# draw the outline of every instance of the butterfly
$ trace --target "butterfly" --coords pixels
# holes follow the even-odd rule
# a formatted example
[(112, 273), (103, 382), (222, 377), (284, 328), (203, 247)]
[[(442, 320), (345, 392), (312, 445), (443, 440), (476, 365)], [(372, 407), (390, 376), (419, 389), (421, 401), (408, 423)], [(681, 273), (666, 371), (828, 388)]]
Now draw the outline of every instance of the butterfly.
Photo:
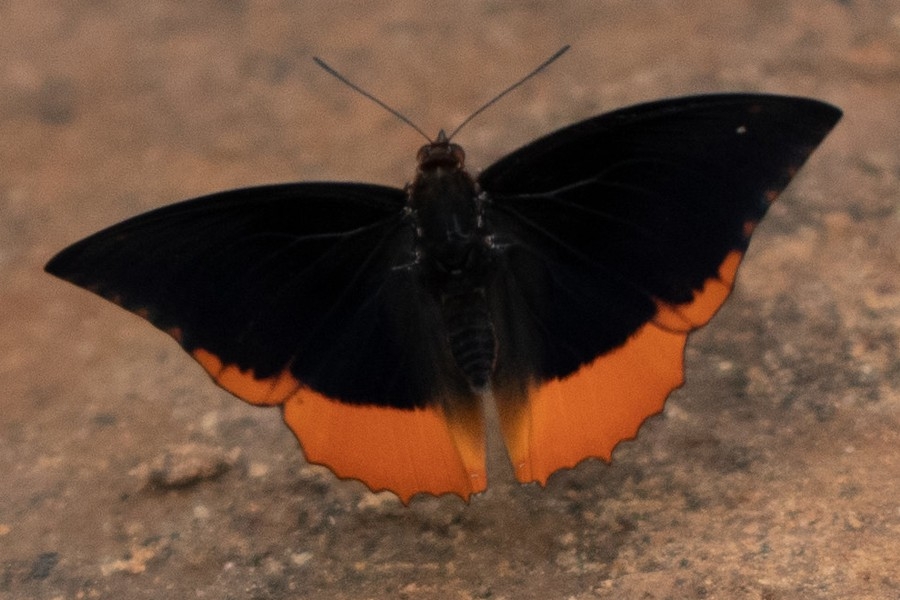
[(668, 99), (620, 109), (564, 127), (512, 152), (475, 176), (466, 170), (464, 150), (442, 132), (418, 151), (416, 175), (404, 188), (358, 183), (311, 182), (270, 185), (221, 192), (163, 207), (116, 224), (64, 249), (47, 263), (45, 271), (93, 292), (142, 317), (175, 339), (221, 387), (253, 405), (278, 406), (310, 462), (328, 466), (338, 477), (361, 479), (372, 490), (391, 490), (406, 503), (416, 493), (470, 495), (486, 490), (484, 398), (492, 395), (515, 478), (544, 485), (551, 474), (591, 457), (609, 460), (617, 443), (634, 437), (643, 420), (661, 411), (667, 396), (683, 383), (683, 354), (688, 333), (706, 324), (727, 298), (756, 223), (841, 116), (840, 110), (818, 100), (762, 94), (715, 94)]

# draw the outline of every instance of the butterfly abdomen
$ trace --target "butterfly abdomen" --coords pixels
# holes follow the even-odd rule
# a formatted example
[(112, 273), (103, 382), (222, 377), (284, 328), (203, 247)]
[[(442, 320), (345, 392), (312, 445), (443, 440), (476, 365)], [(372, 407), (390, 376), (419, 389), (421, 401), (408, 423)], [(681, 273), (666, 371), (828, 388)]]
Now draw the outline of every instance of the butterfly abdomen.
[(481, 391), (487, 388), (493, 371), (497, 352), (496, 338), (483, 289), (471, 289), (462, 291), (452, 291), (444, 295), (441, 300), (441, 312), (448, 342), (453, 359), (474, 391)]

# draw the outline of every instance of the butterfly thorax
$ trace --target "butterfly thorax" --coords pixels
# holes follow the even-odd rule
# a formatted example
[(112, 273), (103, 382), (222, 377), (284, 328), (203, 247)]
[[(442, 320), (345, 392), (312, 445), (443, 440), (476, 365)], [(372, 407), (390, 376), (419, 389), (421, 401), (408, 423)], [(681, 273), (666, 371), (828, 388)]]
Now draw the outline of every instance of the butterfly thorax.
[(417, 176), (407, 189), (416, 230), (417, 267), (426, 287), (438, 303), (448, 345), (454, 360), (473, 389), (480, 390), (487, 388), (496, 358), (496, 340), (484, 291), (493, 271), (491, 252), (475, 181), (464, 168), (464, 154), (462, 148), (447, 141), (442, 131), (436, 142), (425, 146), (419, 151)]

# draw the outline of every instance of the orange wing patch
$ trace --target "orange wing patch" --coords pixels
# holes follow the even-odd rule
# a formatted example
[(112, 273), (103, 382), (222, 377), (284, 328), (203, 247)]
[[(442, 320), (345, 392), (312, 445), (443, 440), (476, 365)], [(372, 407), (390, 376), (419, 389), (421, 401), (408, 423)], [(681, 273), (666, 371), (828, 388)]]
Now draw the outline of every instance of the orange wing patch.
[(732, 251), (726, 257), (719, 269), (717, 277), (708, 279), (701, 290), (696, 294), (692, 302), (679, 305), (671, 305), (660, 302), (657, 303), (657, 313), (651, 321), (662, 328), (678, 332), (687, 332), (705, 325), (712, 318), (728, 297), (732, 289), (738, 267), (743, 256), (740, 251)]
[(596, 359), (565, 379), (537, 383), (529, 389), (526, 398), (506, 394), (500, 389), (497, 394), (502, 431), (517, 478), (522, 483), (535, 481), (545, 485), (549, 476), (559, 469), (572, 467), (586, 458), (593, 457), (609, 461), (614, 448), (621, 441), (634, 438), (640, 426), (648, 417), (661, 411), (669, 394), (683, 383), (683, 365), (684, 349), (688, 332), (707, 323), (730, 293), (742, 254), (733, 250), (724, 260), (716, 277), (709, 279), (690, 303), (679, 305), (658, 304), (657, 316), (632, 335), (624, 345)]
[(300, 389), (300, 383), (286, 371), (274, 378), (258, 379), (251, 370), (243, 371), (233, 365), (226, 365), (215, 355), (203, 349), (197, 349), (191, 352), (192, 357), (200, 364), (220, 387), (251, 404), (260, 405), (276, 405), (283, 404), (289, 397)]
[(613, 449), (620, 441), (633, 438), (642, 422), (649, 416), (661, 411), (668, 394), (683, 382), (683, 351), (687, 335), (666, 331), (648, 322), (626, 344), (586, 365), (566, 379), (549, 381), (530, 390), (527, 399), (498, 396), (498, 405), (502, 430), (517, 479), (522, 483), (536, 481), (544, 486), (550, 474), (562, 468), (570, 468), (585, 458), (594, 457), (610, 460)]
[[(484, 433), (482, 418), (478, 409), (447, 412), (437, 406), (423, 409), (403, 410), (394, 408), (347, 404), (332, 400), (303, 386), (287, 371), (269, 379), (257, 379), (251, 371), (243, 371), (232, 365), (225, 365), (216, 355), (199, 348), (191, 354), (222, 388), (250, 403), (258, 405), (283, 405), (284, 420), (297, 437), (309, 462), (326, 466), (339, 477), (358, 479), (374, 491), (390, 490), (406, 503), (417, 493), (441, 494), (454, 493), (465, 499), (486, 488)], [(457, 406), (473, 404), (448, 400), (443, 406)]]
[(406, 504), (417, 492), (438, 495), (452, 492), (467, 501), (472, 494), (486, 489), (484, 432), (480, 414), (474, 411), (463, 418), (453, 419), (438, 407), (408, 410), (371, 406), (358, 406), (336, 402), (309, 390), (301, 390), (287, 401), (284, 408), (284, 420), (300, 440), (308, 461), (328, 466), (338, 477), (360, 479), (374, 491), (391, 490)]

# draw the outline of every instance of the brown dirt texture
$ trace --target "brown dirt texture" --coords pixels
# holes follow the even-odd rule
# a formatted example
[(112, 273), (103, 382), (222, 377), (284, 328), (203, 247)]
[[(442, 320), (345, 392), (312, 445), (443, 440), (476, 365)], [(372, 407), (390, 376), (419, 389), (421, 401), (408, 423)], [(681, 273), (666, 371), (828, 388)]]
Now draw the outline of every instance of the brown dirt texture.
[[(0, 598), (93, 599), (195, 598), (452, 599), (887, 599), (900, 597), (900, 151), (900, 2), (887, 0), (483, 1), (459, 2), (228, 0), (0, 0)], [(101, 228), (155, 207), (213, 191), (279, 181), (354, 180), (400, 186), (412, 176), (419, 135), (324, 73), (310, 59), (317, 54), (433, 132), (452, 127), (482, 102), (567, 42), (574, 47), (559, 63), (471, 123), (458, 137), (473, 168), (482, 167), (539, 135), (607, 110), (647, 100), (704, 92), (760, 91), (817, 97), (842, 107), (846, 115), (759, 226), (730, 301), (711, 323), (688, 341), (686, 383), (632, 441), (619, 446), (611, 466), (592, 460), (554, 476), (546, 487), (497, 485), (467, 505), (454, 498), (418, 498), (409, 506), (307, 464), (277, 410), (254, 408), (220, 391), (173, 341), (134, 316), (41, 272), (57, 250)]]

